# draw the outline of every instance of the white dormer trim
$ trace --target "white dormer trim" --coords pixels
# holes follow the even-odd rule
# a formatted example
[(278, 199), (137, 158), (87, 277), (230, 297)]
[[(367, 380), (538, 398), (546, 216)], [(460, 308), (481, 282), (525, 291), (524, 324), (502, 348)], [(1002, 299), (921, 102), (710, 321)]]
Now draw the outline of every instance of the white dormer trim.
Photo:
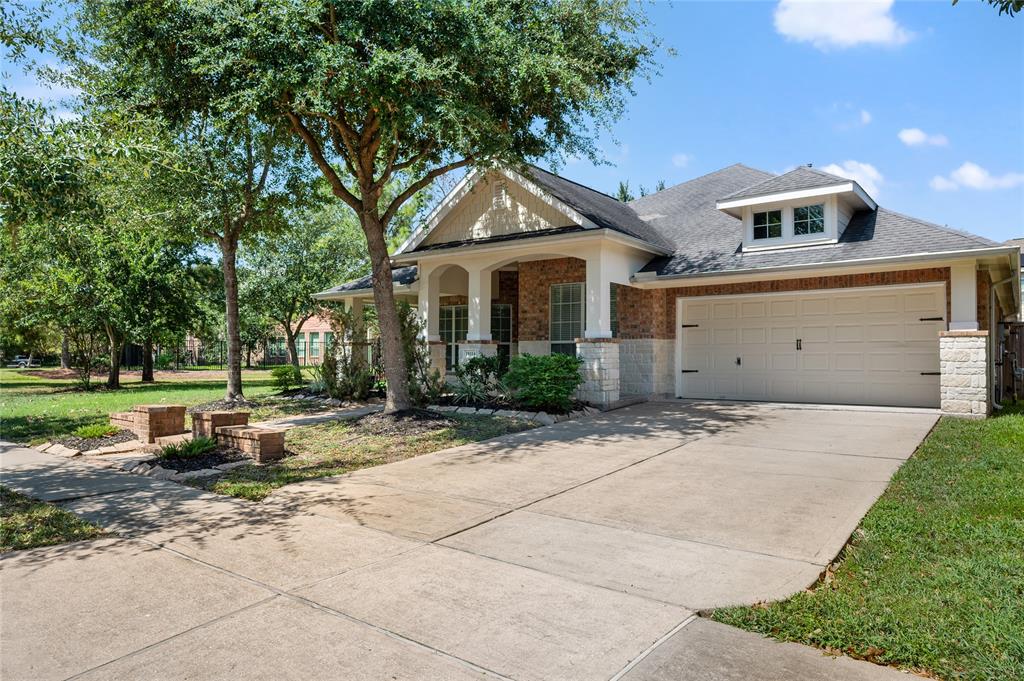
[(395, 255), (403, 254), (418, 247), (471, 190), (490, 172), (494, 172), (519, 185), (576, 224), (586, 229), (594, 229), (598, 226), (574, 209), (556, 198), (521, 174), (507, 169), (484, 169), (474, 168), (455, 186), (427, 216), (420, 228), (414, 231), (399, 248)]
[(765, 204), (797, 201), (842, 193), (852, 193), (870, 210), (877, 210), (877, 204), (854, 180), (823, 187), (782, 192), (775, 192), (761, 195), (730, 200), (721, 200), (716, 202), (716, 208), (736, 217), (741, 217), (743, 208)]

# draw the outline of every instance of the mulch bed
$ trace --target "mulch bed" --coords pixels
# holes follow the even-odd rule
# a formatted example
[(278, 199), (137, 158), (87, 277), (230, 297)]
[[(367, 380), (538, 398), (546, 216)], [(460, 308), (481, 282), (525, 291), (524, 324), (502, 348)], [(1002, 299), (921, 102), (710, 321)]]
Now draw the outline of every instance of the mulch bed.
[(52, 443), (64, 445), (64, 446), (81, 451), (86, 451), (106, 446), (137, 440), (136, 436), (131, 430), (122, 429), (116, 434), (99, 438), (83, 438), (71, 435), (57, 439), (51, 440)]
[(222, 411), (228, 411), (251, 410), (261, 405), (258, 403), (243, 399), (235, 400), (228, 400), (222, 399), (204, 403), (187, 408), (186, 412), (190, 414), (199, 412)]
[(200, 456), (183, 458), (175, 457), (159, 457), (150, 462), (165, 468), (182, 472), (214, 468), (221, 464), (245, 460), (250, 462), (252, 461), (236, 449), (224, 448)]
[(412, 409), (391, 414), (379, 413), (370, 414), (359, 419), (354, 423), (354, 429), (359, 432), (371, 435), (418, 435), (456, 426), (458, 422), (446, 415), (433, 411), (421, 409)]

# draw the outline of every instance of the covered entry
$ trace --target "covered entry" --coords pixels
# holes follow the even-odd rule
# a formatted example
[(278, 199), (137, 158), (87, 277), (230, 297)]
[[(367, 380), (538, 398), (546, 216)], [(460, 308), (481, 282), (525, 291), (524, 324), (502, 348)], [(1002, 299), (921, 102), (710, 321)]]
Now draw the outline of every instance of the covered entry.
[(927, 407), (940, 406), (938, 333), (946, 328), (946, 290), (944, 282), (930, 284), (746, 295), (677, 298), (676, 385), (679, 397)]

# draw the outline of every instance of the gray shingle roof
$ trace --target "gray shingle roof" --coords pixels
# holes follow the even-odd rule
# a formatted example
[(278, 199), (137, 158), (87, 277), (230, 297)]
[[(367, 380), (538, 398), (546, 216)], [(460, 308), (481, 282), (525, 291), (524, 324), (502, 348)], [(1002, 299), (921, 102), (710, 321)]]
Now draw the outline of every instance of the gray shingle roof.
[[(366, 276), (346, 282), (340, 285), (314, 295), (321, 296), (328, 294), (335, 294), (368, 289), (372, 288), (372, 275), (366, 275)], [(409, 285), (416, 281), (418, 273), (418, 266), (405, 266), (403, 267), (397, 267), (392, 270), (392, 280), (394, 285)]]
[(719, 200), (734, 200), (761, 196), (775, 193), (823, 187), (849, 182), (850, 180), (820, 170), (805, 166), (799, 166), (791, 171), (769, 178), (727, 195), (719, 196)]
[(583, 215), (599, 227), (610, 229), (641, 240), (659, 248), (671, 251), (674, 246), (649, 224), (642, 220), (630, 206), (612, 197), (534, 166), (528, 166), (524, 171), (524, 175), (549, 192), (553, 196)]

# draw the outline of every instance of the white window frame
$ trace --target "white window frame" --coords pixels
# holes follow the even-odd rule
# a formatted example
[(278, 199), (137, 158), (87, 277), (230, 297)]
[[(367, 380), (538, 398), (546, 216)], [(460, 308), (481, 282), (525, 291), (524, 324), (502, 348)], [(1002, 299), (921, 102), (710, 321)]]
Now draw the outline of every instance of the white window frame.
[[(561, 354), (576, 354), (576, 338), (582, 337), (586, 326), (586, 309), (585, 286), (584, 282), (564, 282), (566, 283), (551, 284), (549, 288), (549, 340), (551, 353), (556, 354), (555, 346), (571, 346), (571, 353), (562, 352)], [(560, 307), (578, 305), (579, 311), (578, 333), (573, 334), (572, 340), (563, 339), (561, 331), (557, 335), (557, 341), (555, 331), (556, 325), (574, 324), (575, 320), (564, 322), (556, 319), (556, 305), (559, 309), (559, 315), (561, 311)], [(578, 289), (578, 303), (571, 301), (567, 303), (563, 302), (555, 303), (554, 299), (556, 290), (568, 290), (572, 288)]]
[[(827, 232), (826, 218), (827, 208), (824, 202), (817, 203), (797, 206), (792, 207), (793, 216), (792, 227), (793, 237), (796, 239), (821, 239)], [(819, 231), (800, 234), (796, 232), (798, 221), (796, 217), (796, 210), (815, 208), (816, 207), (821, 207), (821, 230)], [(811, 223), (810, 219), (801, 222)]]
[[(784, 239), (786, 235), (785, 209), (781, 208), (767, 208), (762, 210), (752, 210), (751, 215), (751, 230), (750, 232), (752, 241), (760, 244), (778, 242)], [(779, 213), (779, 235), (774, 237), (770, 235), (769, 230), (770, 223), (767, 216), (772, 213)], [(765, 221), (766, 236), (762, 238), (756, 237), (756, 216), (760, 214), (766, 214)]]

